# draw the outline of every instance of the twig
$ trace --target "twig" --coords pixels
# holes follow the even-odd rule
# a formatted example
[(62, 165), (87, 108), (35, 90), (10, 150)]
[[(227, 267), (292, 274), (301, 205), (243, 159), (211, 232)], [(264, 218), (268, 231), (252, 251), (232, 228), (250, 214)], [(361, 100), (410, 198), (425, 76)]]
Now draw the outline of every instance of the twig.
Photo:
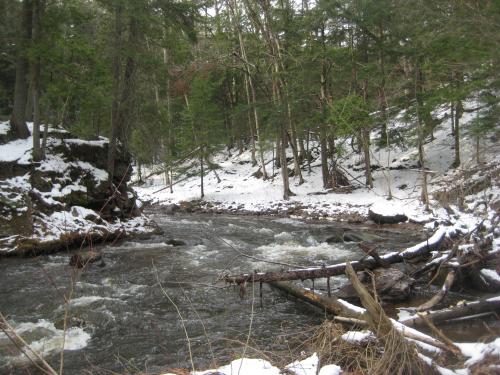
[(197, 310), (194, 306), (189, 297), (185, 291), (182, 287), (180, 282), (176, 282), (180, 288), (183, 295), (187, 300), (198, 319), (199, 320), (203, 330), (205, 338), (206, 338), (212, 360), (212, 364), (215, 368), (216, 366), (216, 362), (214, 353), (210, 339), (207, 332), (206, 327), (203, 320), (200, 316)]
[(418, 315), (422, 318), (425, 323), (441, 340), (443, 342), (448, 346), (449, 351), (450, 351), (457, 356), (461, 356), (462, 355), (461, 351), (448, 337), (429, 320), (425, 315), (426, 314), (419, 313)]
[(195, 372), (195, 368), (193, 358), (190, 338), (189, 337), (186, 326), (185, 327), (184, 319), (178, 307), (175, 303), (171, 298), (164, 288), (159, 278), (158, 272), (155, 266), (153, 261), (152, 260), (152, 265), (155, 272), (157, 282), (162, 292), (174, 307), (179, 317), (187, 340), (188, 348), (189, 355), (192, 369), (193, 372)]
[[(17, 334), (13, 328), (9, 324), (2, 313), (0, 313), (0, 328), (14, 344), (20, 351), (23, 354), (38, 368), (42, 370), (46, 374), (54, 375), (58, 375), (56, 371), (43, 359), (41, 355), (31, 348), (21, 336)], [(33, 358), (25, 351), (28, 351), (42, 364), (43, 368), (40, 367)], [(15, 342), (16, 338), (23, 345), (23, 349)]]
[(254, 314), (255, 294), (255, 283), (252, 283), (252, 298), (251, 311), (250, 320), (247, 338), (245, 344), (242, 355), (242, 360), (239, 367), (238, 371), (238, 375), (239, 375), (242, 367), (244, 358), (248, 347), (251, 335), (253, 323)]

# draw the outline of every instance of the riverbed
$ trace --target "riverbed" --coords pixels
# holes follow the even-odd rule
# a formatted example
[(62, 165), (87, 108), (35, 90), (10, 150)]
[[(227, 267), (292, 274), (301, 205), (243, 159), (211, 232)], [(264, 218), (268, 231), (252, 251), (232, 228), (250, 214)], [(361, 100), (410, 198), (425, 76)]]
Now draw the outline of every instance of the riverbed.
[[(342, 230), (371, 233), (380, 236), (381, 247), (387, 251), (409, 247), (426, 237), (421, 230), (402, 229), (381, 231), (371, 227), (341, 223), (307, 223), (293, 219), (178, 214), (173, 216), (151, 211), (152, 217), (166, 233), (141, 240), (131, 240), (99, 247), (104, 253), (104, 264), (93, 264), (77, 275), (68, 263), (71, 252), (29, 259), (0, 259), (0, 311), (33, 347), (43, 353), (49, 363), (58, 366), (63, 335), (65, 307), (64, 295), (70, 295), (68, 326), (64, 354), (65, 374), (103, 373), (107, 371), (127, 372), (152, 371), (169, 368), (191, 368), (189, 346), (196, 369), (201, 369), (224, 363), (241, 354), (250, 330), (248, 357), (271, 352), (286, 356), (300, 333), (321, 322), (322, 316), (303, 304), (288, 299), (264, 285), (261, 299), (258, 285), (240, 290), (217, 281), (222, 275), (253, 271), (277, 270), (293, 266), (319, 266), (363, 257), (364, 253), (353, 243), (326, 244), (325, 239)], [(0, 334), (0, 372), (26, 373), (21, 370), (27, 364), (26, 359), (17, 352), (4, 335)], [(332, 288), (339, 288), (345, 281), (344, 277), (332, 278)], [(171, 246), (166, 243), (169, 238), (185, 241), (185, 246)]]

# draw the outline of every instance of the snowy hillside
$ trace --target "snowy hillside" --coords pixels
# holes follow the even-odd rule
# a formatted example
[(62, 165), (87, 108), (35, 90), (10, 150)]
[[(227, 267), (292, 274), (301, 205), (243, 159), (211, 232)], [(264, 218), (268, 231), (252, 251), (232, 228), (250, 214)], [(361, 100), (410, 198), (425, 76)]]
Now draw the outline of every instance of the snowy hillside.
[[(296, 177), (291, 177), (291, 190), (296, 194), (287, 201), (282, 200), (282, 182), (278, 170), (272, 170), (272, 162), (267, 165), (268, 172), (272, 171), (274, 177), (266, 181), (253, 176), (259, 166), (252, 166), (250, 151), (231, 156), (225, 151), (214, 156), (212, 161), (221, 168), (216, 170), (221, 180), (219, 184), (215, 173), (209, 171), (204, 180), (205, 198), (196, 205), (209, 212), (243, 212), (275, 214), (317, 219), (360, 221), (366, 220), (369, 207), (388, 213), (402, 212), (413, 222), (427, 222), (434, 220), (450, 220), (452, 213), (460, 211), (453, 201), (445, 211), (437, 193), (451, 187), (464, 186), (463, 191), (467, 194), (465, 186), (473, 181), (488, 180), (479, 190), (462, 198), (466, 207), (462, 207), (461, 217), (491, 218), (492, 213), (491, 204), (500, 200), (500, 194), (498, 173), (500, 144), (496, 139), (480, 139), (481, 164), (476, 164), (476, 141), (467, 136), (468, 124), (477, 114), (466, 112), (462, 119), (461, 157), (462, 165), (456, 169), (450, 169), (453, 159), (453, 138), (450, 134), (450, 118), (445, 109), (433, 113), (441, 122), (434, 132), (435, 139), (425, 144), (425, 150), (431, 200), (431, 212), (426, 212), (421, 202), (421, 171), (418, 165), (418, 154), (415, 144), (417, 140), (410, 123), (404, 122), (404, 111), (400, 112), (390, 123), (389, 132), (398, 135), (399, 142), (387, 148), (377, 148), (378, 131), (373, 131), (371, 151), (374, 189), (364, 187), (364, 173), (362, 156), (352, 151), (349, 139), (337, 140), (344, 151), (337, 162), (349, 178), (353, 187), (352, 192), (335, 192), (322, 189), (322, 178), (319, 158), (311, 163), (311, 172), (305, 164), (301, 169), (306, 183), (299, 185)], [(186, 178), (182, 175), (174, 176), (173, 193), (165, 184), (163, 174), (158, 174), (149, 178), (143, 186), (135, 188), (142, 200), (168, 205), (182, 205), (187, 201), (197, 201), (200, 196), (200, 179), (198, 175)], [(273, 155), (270, 151), (265, 154), (266, 161), (272, 160)], [(478, 105), (472, 101), (466, 104), (466, 108)], [(393, 199), (388, 201), (389, 186)], [(476, 202), (483, 201), (486, 196), (486, 200), (482, 206)], [(154, 167), (142, 174), (147, 175)]]

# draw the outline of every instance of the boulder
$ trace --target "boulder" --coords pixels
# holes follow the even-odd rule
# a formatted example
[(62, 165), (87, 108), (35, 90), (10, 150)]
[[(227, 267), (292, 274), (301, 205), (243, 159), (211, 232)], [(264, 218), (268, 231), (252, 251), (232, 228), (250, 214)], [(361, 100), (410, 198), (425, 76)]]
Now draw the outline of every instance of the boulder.
[(383, 240), (383, 238), (382, 237), (366, 231), (346, 231), (343, 235), (343, 241), (346, 242), (363, 242), (370, 243), (377, 242)]
[(168, 245), (175, 246), (185, 246), (186, 244), (186, 242), (181, 240), (173, 239), (169, 239), (164, 242)]
[(395, 204), (388, 202), (382, 203), (376, 203), (369, 209), (368, 214), (369, 219), (378, 224), (395, 224), (403, 222), (407, 222), (408, 218), (403, 211), (401, 207)]

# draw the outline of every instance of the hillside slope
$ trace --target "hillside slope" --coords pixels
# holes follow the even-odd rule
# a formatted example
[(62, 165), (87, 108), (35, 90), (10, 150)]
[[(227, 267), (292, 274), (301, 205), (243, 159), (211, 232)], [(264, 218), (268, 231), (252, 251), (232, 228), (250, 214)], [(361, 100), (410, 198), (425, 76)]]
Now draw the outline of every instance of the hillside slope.
[[(414, 127), (411, 121), (406, 122), (404, 110), (396, 115), (389, 124), (389, 132), (393, 134), (394, 144), (389, 147), (377, 147), (378, 131), (373, 131), (371, 149), (374, 189), (364, 187), (364, 173), (362, 155), (352, 151), (349, 138), (336, 141), (342, 150), (337, 162), (350, 181), (352, 188), (342, 192), (323, 189), (319, 157), (312, 161), (310, 171), (307, 165), (302, 166), (305, 183), (300, 186), (296, 177), (291, 177), (291, 189), (296, 195), (286, 202), (282, 198), (282, 184), (279, 170), (272, 170), (272, 163), (267, 164), (268, 172), (272, 171), (274, 177), (267, 181), (254, 177), (259, 166), (252, 166), (250, 150), (238, 155), (231, 155), (225, 150), (213, 156), (213, 162), (221, 168), (216, 171), (221, 180), (220, 184), (214, 172), (209, 171), (204, 180), (205, 198), (200, 202), (200, 179), (198, 174), (188, 177), (179, 174), (174, 180), (173, 193), (165, 184), (163, 175), (159, 173), (148, 178), (143, 186), (134, 188), (142, 200), (166, 206), (171, 210), (186, 208), (190, 210), (200, 209), (209, 212), (227, 212), (282, 215), (316, 219), (362, 221), (367, 220), (369, 208), (388, 214), (402, 213), (414, 222), (451, 221), (462, 221), (471, 224), (484, 219), (491, 222), (498, 213), (500, 202), (500, 181), (499, 177), (500, 143), (494, 136), (480, 140), (480, 164), (476, 159), (476, 140), (468, 136), (468, 127), (476, 114), (466, 112), (462, 119), (461, 155), (462, 163), (458, 168), (451, 168), (454, 155), (449, 114), (445, 109), (435, 110), (433, 115), (440, 123), (434, 131), (434, 139), (425, 143), (426, 165), (428, 172), (431, 209), (428, 213), (421, 202), (421, 170), (419, 166)], [(142, 174), (146, 175), (162, 166), (154, 166)], [(266, 153), (266, 160), (271, 161), (274, 155), (270, 151)], [(465, 108), (474, 108), (478, 104), (470, 101)], [(389, 187), (393, 198), (388, 200)]]

